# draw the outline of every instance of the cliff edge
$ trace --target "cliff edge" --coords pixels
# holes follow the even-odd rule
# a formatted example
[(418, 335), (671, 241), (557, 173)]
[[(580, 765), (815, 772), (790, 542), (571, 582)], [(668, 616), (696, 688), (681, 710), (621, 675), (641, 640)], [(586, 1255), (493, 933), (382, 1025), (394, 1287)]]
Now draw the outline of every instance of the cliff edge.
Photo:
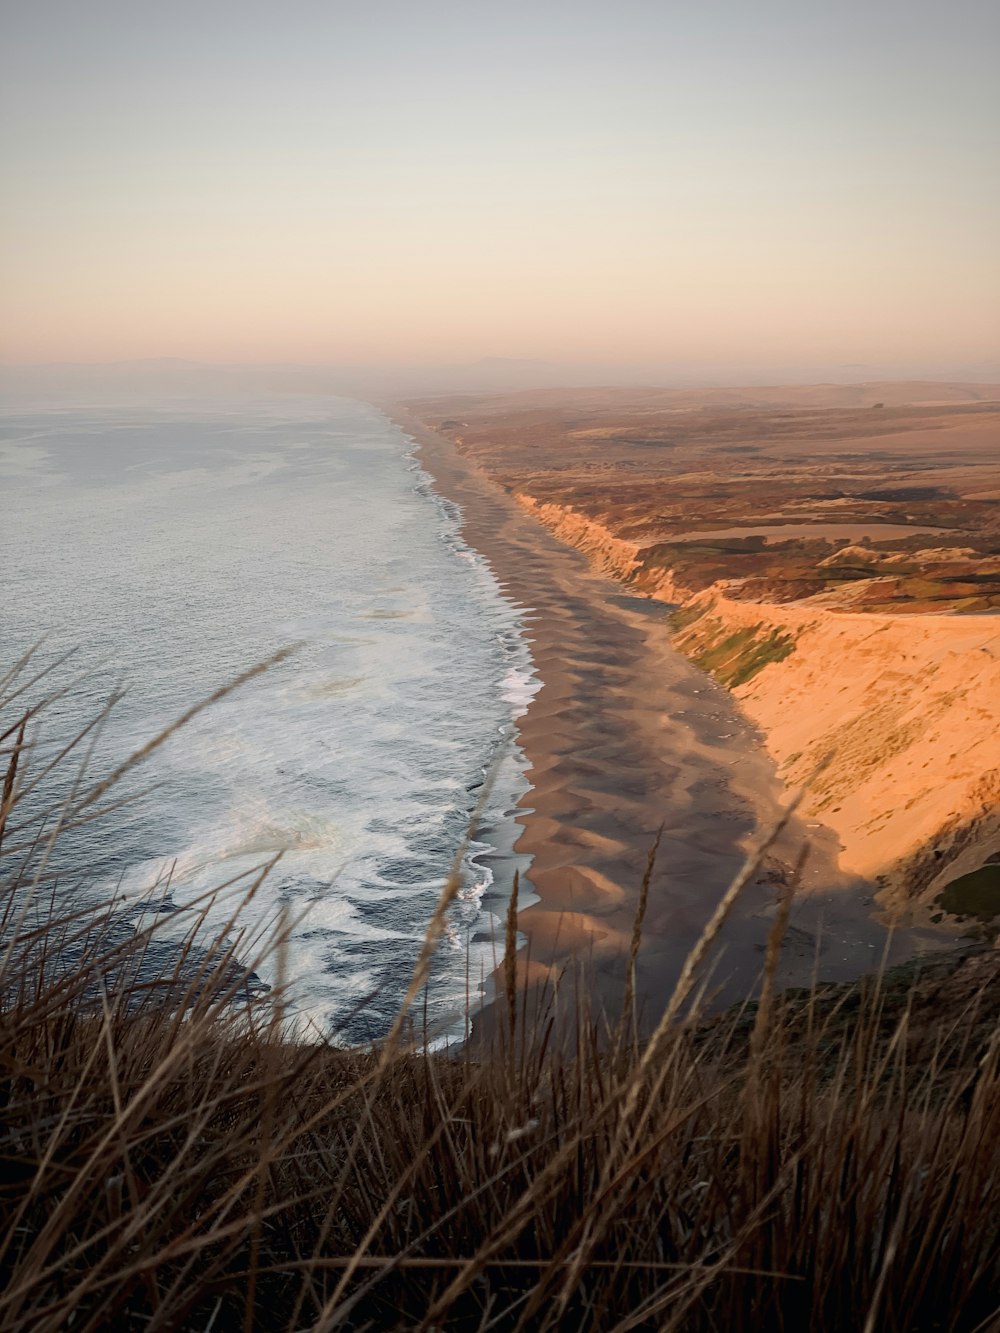
[(668, 569), (653, 572), (643, 564), (641, 548), (566, 507), (519, 495), (519, 501), (557, 536), (585, 551), (596, 565), (648, 596), (675, 605), (675, 645), (730, 689), (762, 733), (784, 779), (792, 786), (809, 780), (827, 758), (827, 766), (812, 781), (803, 809), (835, 830), (841, 842), (843, 867), (880, 883), (883, 904), (925, 919), (936, 914), (939, 894), (954, 878), (977, 871), (1000, 846), (1000, 755), (996, 730), (1000, 717), (1000, 614), (886, 614), (844, 611), (812, 599), (776, 604), (738, 599), (723, 582), (693, 593)]

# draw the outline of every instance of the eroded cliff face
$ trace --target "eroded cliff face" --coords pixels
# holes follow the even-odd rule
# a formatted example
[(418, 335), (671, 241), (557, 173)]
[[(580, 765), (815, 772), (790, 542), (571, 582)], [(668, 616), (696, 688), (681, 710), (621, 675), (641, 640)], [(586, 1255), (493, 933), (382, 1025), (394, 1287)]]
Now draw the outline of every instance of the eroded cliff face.
[(804, 604), (775, 607), (702, 594), (685, 610), (690, 622), (676, 635), (677, 646), (729, 683), (751, 718), (760, 726), (784, 778), (794, 786), (812, 779), (804, 808), (839, 833), (844, 867), (883, 882), (886, 901), (930, 905), (946, 882), (981, 865), (985, 855), (1000, 847), (1000, 775), (996, 728), (1000, 718), (1000, 621), (993, 617), (904, 616), (840, 613)]
[(525, 492), (514, 492), (517, 502), (540, 521), (561, 540), (585, 552), (595, 567), (612, 576), (628, 582), (639, 592), (670, 602), (682, 602), (691, 595), (692, 590), (677, 583), (670, 572), (662, 569), (648, 570), (642, 565), (640, 544), (617, 537), (604, 525), (583, 515), (570, 506), (540, 501)]
[(604, 572), (623, 580), (628, 579), (638, 565), (639, 544), (617, 538), (604, 526), (587, 518), (570, 507), (552, 503), (544, 503), (523, 492), (516, 492), (515, 497), (519, 504), (543, 523), (561, 540), (582, 550), (589, 556), (593, 564)]
[(558, 536), (590, 554), (596, 564), (652, 597), (679, 604), (675, 645), (730, 688), (762, 732), (784, 778), (793, 786), (812, 779), (804, 810), (834, 829), (842, 842), (842, 865), (881, 884), (883, 902), (925, 917), (933, 913), (935, 896), (955, 877), (977, 869), (1000, 845), (1000, 616), (892, 615), (843, 611), (809, 601), (775, 604), (735, 599), (723, 584), (691, 595), (667, 571), (643, 572), (640, 548), (616, 538), (601, 525), (554, 504), (534, 505), (525, 498), (523, 502)]

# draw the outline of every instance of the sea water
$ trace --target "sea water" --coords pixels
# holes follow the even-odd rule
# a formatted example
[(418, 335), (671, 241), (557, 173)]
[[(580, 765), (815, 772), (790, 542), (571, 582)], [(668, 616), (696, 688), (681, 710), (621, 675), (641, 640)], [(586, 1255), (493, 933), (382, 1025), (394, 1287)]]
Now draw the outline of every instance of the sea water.
[[(57, 752), (120, 685), (126, 691), (96, 735), (88, 773), (96, 779), (214, 690), (285, 645), (299, 644), (290, 657), (196, 716), (127, 777), (130, 804), (60, 839), (59, 895), (134, 902), (158, 896), (168, 909), (181, 909), (223, 882), (245, 877), (214, 901), (203, 929), (221, 929), (255, 869), (280, 852), (281, 858), (235, 924), (245, 939), (266, 932), (282, 912), (290, 937), (282, 968), (301, 1022), (346, 1042), (376, 1038), (387, 1030), (403, 996), (435, 903), (458, 854), (463, 882), (419, 1008), (437, 1034), (460, 1034), (466, 1005), (496, 961), (498, 925), (488, 907), (498, 846), (511, 846), (514, 803), (526, 787), (513, 724), (535, 687), (516, 607), (505, 600), (488, 565), (461, 540), (459, 511), (436, 495), (405, 434), (373, 406), (332, 399), (224, 410), (7, 412), (0, 447), (1, 670), (44, 635), (38, 662), (78, 649), (47, 683), (73, 686), (42, 715), (36, 762)], [(484, 806), (474, 840), (460, 855), (476, 802)], [(259, 969), (264, 981), (276, 980), (279, 959), (271, 956)], [(75, 775), (80, 746), (61, 772)]]

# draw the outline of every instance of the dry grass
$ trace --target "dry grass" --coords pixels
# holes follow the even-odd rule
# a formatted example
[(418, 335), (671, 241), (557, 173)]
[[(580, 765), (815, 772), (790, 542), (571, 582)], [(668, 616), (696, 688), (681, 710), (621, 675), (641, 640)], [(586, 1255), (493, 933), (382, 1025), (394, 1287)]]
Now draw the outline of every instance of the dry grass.
[(768, 983), (748, 1042), (739, 1017), (697, 1030), (690, 1010), (723, 904), (652, 1038), (637, 1040), (632, 996), (616, 1030), (575, 1003), (573, 1040), (555, 1040), (561, 1018), (554, 998), (529, 1015), (508, 982), (507, 1012), (489, 1040), (451, 1054), (425, 1052), (402, 1021), (382, 1048), (361, 1052), (287, 1041), (279, 987), (266, 1003), (252, 1000), (247, 981), (258, 956), (239, 932), (240, 903), (257, 881), (233, 886), (233, 924), (206, 948), (198, 903), (170, 974), (142, 984), (158, 921), (121, 939), (107, 913), (42, 911), (38, 904), (59, 830), (99, 810), (109, 788), (80, 781), (48, 808), (32, 770), (32, 730), (39, 706), (23, 668), (6, 679), (0, 861), (5, 904), (0, 1016), (0, 1324), (5, 1330), (602, 1329), (725, 1330), (988, 1330), (1000, 1327), (1000, 1090), (996, 1042), (962, 1014), (950, 1013), (918, 1068), (911, 1063), (906, 999), (887, 1023), (885, 991), (867, 987), (855, 1019), (832, 1044), (829, 1010), (807, 1002), (794, 1012), (770, 992), (778, 938), (768, 953)]

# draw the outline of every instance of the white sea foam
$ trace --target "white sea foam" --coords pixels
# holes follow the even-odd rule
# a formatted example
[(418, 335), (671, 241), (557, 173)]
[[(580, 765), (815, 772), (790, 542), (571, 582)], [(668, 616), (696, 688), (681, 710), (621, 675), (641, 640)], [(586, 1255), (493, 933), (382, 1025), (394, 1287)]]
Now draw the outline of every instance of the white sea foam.
[(519, 665), (510, 667), (501, 681), (501, 692), (504, 699), (513, 706), (515, 718), (523, 715), (541, 684), (532, 666)]
[[(54, 750), (120, 679), (130, 688), (100, 740), (96, 763), (109, 765), (228, 678), (286, 642), (305, 641), (294, 657), (198, 717), (149, 761), (139, 779), (160, 784), (117, 819), (81, 831), (65, 856), (94, 868), (93, 892), (136, 900), (153, 885), (176, 906), (284, 851), (280, 861), (238, 924), (259, 935), (285, 909), (296, 923), (288, 960), (302, 1017), (354, 1040), (384, 1032), (407, 982), (429, 916), (493, 767), (497, 769), (463, 865), (463, 882), (431, 984), (427, 1013), (442, 1032), (460, 1033), (467, 986), (494, 966), (496, 921), (483, 902), (507, 880), (495, 849), (508, 853), (516, 835), (511, 812), (527, 786), (512, 727), (538, 688), (516, 609), (503, 597), (488, 563), (462, 539), (457, 506), (437, 495), (405, 435), (362, 403), (328, 402), (248, 415), (61, 414), (8, 420), (8, 442), (0, 445), (8, 574), (0, 594), (8, 653), (52, 630), (51, 650), (79, 643), (91, 675), (51, 716), (46, 739)], [(226, 923), (234, 900), (229, 893), (210, 915), (210, 926)]]

